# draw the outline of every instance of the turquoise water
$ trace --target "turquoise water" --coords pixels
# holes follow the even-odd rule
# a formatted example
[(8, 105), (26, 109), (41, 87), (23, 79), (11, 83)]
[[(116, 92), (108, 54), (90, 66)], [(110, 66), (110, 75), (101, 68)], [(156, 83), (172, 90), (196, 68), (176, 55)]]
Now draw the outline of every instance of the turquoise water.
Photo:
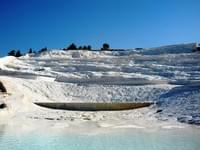
[(5, 125), (4, 127), (0, 127), (0, 150), (200, 150), (200, 132), (198, 129), (192, 130), (179, 129), (163, 130), (165, 129), (148, 131), (143, 129), (108, 129), (98, 133), (92, 134), (92, 132), (84, 133), (85, 134), (79, 133), (67, 132), (68, 129), (52, 129), (47, 132), (43, 132), (38, 129), (21, 135), (24, 131), (19, 130), (25, 130), (20, 128), (16, 129), (16, 133), (12, 133), (6, 129)]

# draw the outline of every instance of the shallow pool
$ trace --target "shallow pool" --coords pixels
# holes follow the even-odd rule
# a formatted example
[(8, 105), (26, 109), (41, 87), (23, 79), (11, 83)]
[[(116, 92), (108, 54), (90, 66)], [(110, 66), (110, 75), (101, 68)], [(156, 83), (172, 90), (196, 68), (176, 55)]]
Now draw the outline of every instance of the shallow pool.
[(55, 128), (45, 129), (46, 131), (38, 129), (30, 130), (25, 127), (18, 127), (10, 129), (4, 125), (0, 127), (0, 150), (200, 150), (200, 133), (199, 129), (164, 129), (158, 130), (136, 129), (105, 129), (94, 132), (95, 130), (84, 132), (68, 132), (71, 129), (65, 128)]

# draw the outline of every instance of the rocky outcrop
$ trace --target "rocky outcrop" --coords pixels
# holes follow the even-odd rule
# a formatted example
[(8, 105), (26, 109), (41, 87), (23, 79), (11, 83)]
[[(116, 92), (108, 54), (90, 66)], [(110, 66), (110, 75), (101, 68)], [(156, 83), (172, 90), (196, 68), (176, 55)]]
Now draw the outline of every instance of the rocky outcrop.
[(2, 82), (1, 81), (0, 84), (0, 92), (4, 93), (8, 91), (6, 89)]
[(0, 103), (0, 109), (3, 109), (7, 107), (8, 106), (4, 103)]

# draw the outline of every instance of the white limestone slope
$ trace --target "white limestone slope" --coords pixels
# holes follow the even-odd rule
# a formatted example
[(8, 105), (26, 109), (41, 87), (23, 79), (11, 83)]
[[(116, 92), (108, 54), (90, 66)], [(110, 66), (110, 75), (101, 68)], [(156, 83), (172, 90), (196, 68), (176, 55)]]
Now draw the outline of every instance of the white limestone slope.
[[(91, 121), (126, 120), (124, 122), (144, 124), (145, 120), (151, 123), (156, 122), (169, 122), (172, 120), (194, 124), (200, 124), (200, 54), (192, 52), (194, 48), (194, 44), (183, 44), (149, 49), (120, 51), (104, 51), (100, 52), (94, 51), (69, 51), (53, 50), (34, 55), (27, 55), (19, 58), (7, 57), (0, 59), (0, 80), (7, 89), (8, 94), (1, 94), (1, 101), (3, 101), (8, 105), (8, 109), (0, 110), (0, 116), (8, 116), (0, 118), (22, 118), (60, 120), (93, 120)], [(155, 105), (149, 108), (128, 111), (116, 112), (78, 112), (50, 110), (34, 105), (33, 102), (50, 102), (121, 102), (144, 101), (154, 101)]]

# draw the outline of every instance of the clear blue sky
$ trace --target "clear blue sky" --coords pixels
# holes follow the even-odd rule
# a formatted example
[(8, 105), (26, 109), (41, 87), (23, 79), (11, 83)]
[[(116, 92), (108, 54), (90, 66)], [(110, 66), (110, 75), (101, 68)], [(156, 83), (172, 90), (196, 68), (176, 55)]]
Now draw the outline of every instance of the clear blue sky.
[(91, 44), (93, 48), (98, 48), (105, 42), (109, 43), (112, 48), (152, 47), (169, 44), (200, 41), (200, 0), (0, 0), (0, 56), (6, 55), (9, 49), (21, 49), (24, 53), (27, 49), (32, 48), (36, 50), (46, 46), (49, 48), (63, 48), (73, 42), (78, 45), (87, 44)]

